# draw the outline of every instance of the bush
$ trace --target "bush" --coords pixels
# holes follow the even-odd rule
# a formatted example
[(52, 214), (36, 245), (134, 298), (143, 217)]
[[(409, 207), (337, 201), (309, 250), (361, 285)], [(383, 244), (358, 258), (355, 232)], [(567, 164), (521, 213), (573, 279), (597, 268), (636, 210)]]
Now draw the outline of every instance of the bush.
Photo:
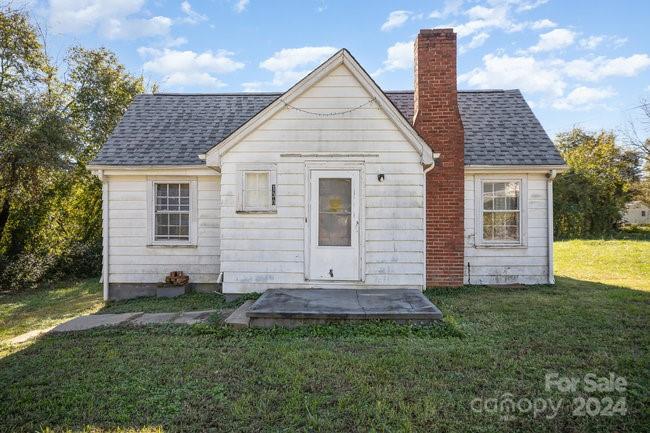
[(614, 134), (609, 132), (589, 133), (576, 128), (570, 132), (558, 135), (556, 143), (569, 167), (568, 171), (557, 177), (554, 186), (554, 229), (557, 238), (575, 238), (594, 237), (606, 235), (616, 230), (624, 207), (631, 195), (631, 184), (637, 179), (638, 155), (617, 147)]
[(3, 256), (0, 260), (0, 287), (2, 290), (17, 291), (35, 288), (46, 280), (52, 268), (56, 261), (55, 257), (48, 255), (42, 255), (31, 253), (24, 253), (14, 257)]
[(60, 279), (73, 279), (97, 276), (101, 273), (102, 257), (101, 244), (93, 244), (73, 243), (62, 255), (58, 256), (52, 254), (31, 252), (12, 257), (0, 256), (0, 289), (13, 292), (30, 289), (34, 289), (40, 285)]

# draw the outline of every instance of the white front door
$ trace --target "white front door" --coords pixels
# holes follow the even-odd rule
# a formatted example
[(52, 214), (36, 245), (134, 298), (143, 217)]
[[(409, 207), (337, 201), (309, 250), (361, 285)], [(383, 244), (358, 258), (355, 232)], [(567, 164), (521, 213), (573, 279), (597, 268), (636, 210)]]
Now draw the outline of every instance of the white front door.
[(346, 281), (360, 281), (359, 217), (360, 209), (359, 170), (319, 170), (313, 169), (310, 174), (309, 225), (310, 239), (309, 244), (309, 278), (313, 280)]

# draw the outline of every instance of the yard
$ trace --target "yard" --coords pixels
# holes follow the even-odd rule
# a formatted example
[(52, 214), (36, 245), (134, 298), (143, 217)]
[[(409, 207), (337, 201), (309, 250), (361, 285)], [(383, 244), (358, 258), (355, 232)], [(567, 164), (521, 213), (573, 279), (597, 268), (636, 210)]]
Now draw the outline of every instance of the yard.
[[(650, 237), (641, 233), (614, 240), (556, 242), (556, 287), (502, 288), (471, 287), (430, 291), (426, 293), (447, 317), (442, 325), (418, 328), (386, 324), (355, 326), (325, 326), (295, 330), (258, 330), (234, 331), (215, 324), (190, 327), (170, 326), (107, 329), (59, 336), (46, 336), (16, 345), (8, 340), (33, 329), (45, 329), (76, 315), (101, 310), (100, 285), (93, 280), (22, 295), (0, 295), (0, 431), (400, 431), (491, 432), (496, 431), (639, 432), (650, 424)], [(140, 300), (111, 304), (103, 311), (168, 311), (184, 309), (233, 308), (216, 295), (190, 295), (174, 300)], [(586, 374), (623, 376), (626, 390), (589, 392), (580, 386), (575, 392), (562, 393), (556, 388), (545, 390), (545, 374), (582, 379)], [(615, 403), (624, 396), (626, 414), (595, 414), (593, 409), (607, 407), (607, 396)], [(522, 400), (536, 405), (542, 401), (558, 405), (556, 414), (549, 406), (535, 417)], [(512, 399), (520, 408), (499, 411), (484, 403)], [(596, 397), (581, 417), (573, 414), (579, 397)]]

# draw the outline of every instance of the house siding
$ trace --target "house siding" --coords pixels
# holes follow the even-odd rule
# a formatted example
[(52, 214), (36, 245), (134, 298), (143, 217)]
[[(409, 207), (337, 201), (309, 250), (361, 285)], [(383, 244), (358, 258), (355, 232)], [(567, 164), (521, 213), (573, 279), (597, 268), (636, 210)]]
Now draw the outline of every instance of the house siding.
[(119, 297), (128, 297), (129, 284), (158, 283), (164, 282), (165, 276), (172, 271), (182, 271), (189, 275), (193, 284), (216, 284), (220, 268), (220, 225), (219, 220), (220, 176), (203, 176), (173, 175), (177, 179), (196, 179), (198, 208), (196, 212), (197, 220), (197, 242), (194, 247), (149, 246), (147, 190), (150, 179), (144, 169), (140, 175), (108, 176), (109, 203), (109, 283), (123, 288)]
[[(225, 293), (260, 292), (273, 287), (291, 288), (308, 287), (347, 287), (356, 286), (382, 288), (409, 287), (421, 288), (424, 284), (424, 197), (423, 170), (418, 154), (386, 114), (374, 103), (345, 114), (323, 117), (287, 108), (283, 109), (240, 142), (222, 157), (221, 228), (222, 232), (221, 269), (224, 273), (223, 289)], [(344, 161), (362, 162), (362, 212), (365, 216), (360, 242), (365, 260), (365, 274), (363, 283), (334, 283), (305, 280), (306, 164), (310, 162), (330, 162), (336, 164)], [(292, 102), (293, 106), (312, 112), (340, 111), (364, 104), (371, 98), (346, 67), (341, 65)], [(245, 214), (236, 212), (238, 167), (261, 162), (275, 165), (277, 170), (277, 213)], [(379, 183), (378, 174), (385, 174), (384, 182)]]
[(525, 225), (523, 232), (526, 239), (524, 246), (514, 248), (492, 247), (480, 247), (476, 245), (476, 232), (475, 228), (476, 208), (481, 203), (475, 203), (475, 189), (477, 174), (469, 174), (465, 176), (465, 205), (464, 214), (465, 261), (464, 283), (469, 284), (545, 284), (549, 282), (549, 260), (547, 200), (547, 185), (548, 181), (545, 175), (540, 173), (518, 174), (514, 175), (504, 172), (497, 177), (509, 177), (513, 176), (526, 179), (527, 187), (527, 217), (523, 221)]

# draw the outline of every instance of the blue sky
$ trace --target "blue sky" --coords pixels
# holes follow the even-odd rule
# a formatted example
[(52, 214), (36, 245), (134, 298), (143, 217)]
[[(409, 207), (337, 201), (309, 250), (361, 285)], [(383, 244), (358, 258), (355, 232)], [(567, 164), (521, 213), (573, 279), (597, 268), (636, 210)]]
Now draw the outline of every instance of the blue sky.
[(347, 47), (384, 89), (412, 89), (412, 41), (420, 28), (454, 27), (459, 35), (459, 89), (520, 88), (550, 135), (577, 125), (592, 129), (604, 128), (619, 131), (638, 116), (637, 106), (643, 98), (650, 98), (650, 35), (647, 29), (650, 2), (632, 1), (489, 0), (367, 1), (304, 0), (298, 1), (234, 0), (30, 0), (28, 4), (36, 18), (46, 30), (49, 54), (59, 62), (65, 57), (65, 50), (74, 43), (89, 47), (104, 46), (116, 52), (128, 69), (160, 84), (162, 92), (225, 92), (285, 90), (339, 48)]

